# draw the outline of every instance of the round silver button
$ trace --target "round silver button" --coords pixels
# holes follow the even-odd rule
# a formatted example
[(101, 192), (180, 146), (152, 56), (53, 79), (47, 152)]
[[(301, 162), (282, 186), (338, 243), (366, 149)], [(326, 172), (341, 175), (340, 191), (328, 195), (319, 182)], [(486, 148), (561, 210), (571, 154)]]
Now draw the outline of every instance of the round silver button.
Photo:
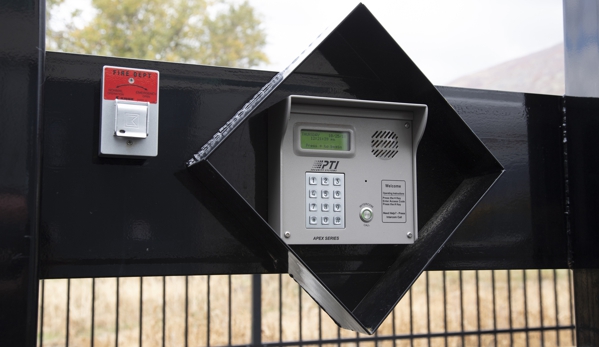
[(371, 208), (369, 207), (365, 207), (361, 209), (360, 213), (360, 217), (362, 221), (367, 223), (371, 221), (373, 218), (373, 212)]

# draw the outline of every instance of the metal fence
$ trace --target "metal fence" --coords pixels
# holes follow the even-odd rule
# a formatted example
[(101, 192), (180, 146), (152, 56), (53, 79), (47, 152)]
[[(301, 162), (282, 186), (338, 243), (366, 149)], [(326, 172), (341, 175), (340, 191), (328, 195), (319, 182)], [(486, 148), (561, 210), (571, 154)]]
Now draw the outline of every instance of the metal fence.
[(373, 336), (363, 335), (340, 329), (288, 275), (242, 275), (74, 279), (40, 280), (38, 346), (321, 346), (574, 346), (573, 302), (570, 270), (479, 270), (475, 271), (447, 271), (425, 272)]

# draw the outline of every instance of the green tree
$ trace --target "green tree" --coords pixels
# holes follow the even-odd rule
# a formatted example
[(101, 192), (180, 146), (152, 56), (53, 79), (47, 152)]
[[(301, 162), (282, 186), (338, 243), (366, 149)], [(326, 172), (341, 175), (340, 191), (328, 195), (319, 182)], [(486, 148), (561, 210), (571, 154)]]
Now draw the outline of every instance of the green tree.
[[(95, 17), (83, 27), (76, 26), (73, 21), (65, 24), (64, 29), (53, 30), (50, 24), (47, 30), (47, 48), (67, 52), (180, 62), (249, 68), (268, 61), (263, 49), (266, 43), (264, 30), (260, 27), (261, 22), (247, 0), (238, 4), (231, 3), (224, 0), (92, 0), (92, 5), (96, 12)], [(50, 14), (65, 0), (48, 0), (48, 8)], [(76, 19), (81, 13), (74, 11), (71, 16)]]

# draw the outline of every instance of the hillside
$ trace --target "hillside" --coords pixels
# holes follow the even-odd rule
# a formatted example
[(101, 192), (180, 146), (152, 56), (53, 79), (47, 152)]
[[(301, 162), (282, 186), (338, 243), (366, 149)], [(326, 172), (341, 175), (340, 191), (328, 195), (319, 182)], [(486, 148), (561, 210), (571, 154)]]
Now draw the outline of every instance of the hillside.
[(461, 77), (447, 84), (449, 86), (472, 88), (548, 94), (563, 95), (565, 91), (564, 66), (564, 48), (563, 44), (559, 44), (550, 48), (519, 58), (495, 66), (482, 71)]

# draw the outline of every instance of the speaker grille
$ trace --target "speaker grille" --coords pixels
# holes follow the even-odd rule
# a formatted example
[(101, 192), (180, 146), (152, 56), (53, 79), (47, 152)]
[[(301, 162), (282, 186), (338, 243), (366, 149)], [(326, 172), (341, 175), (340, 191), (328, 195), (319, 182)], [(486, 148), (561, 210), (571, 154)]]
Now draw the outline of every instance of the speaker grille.
[(371, 144), (371, 152), (375, 157), (383, 159), (390, 159), (394, 157), (398, 152), (399, 143), (397, 134), (395, 132), (387, 130), (381, 130), (376, 132), (372, 135)]

